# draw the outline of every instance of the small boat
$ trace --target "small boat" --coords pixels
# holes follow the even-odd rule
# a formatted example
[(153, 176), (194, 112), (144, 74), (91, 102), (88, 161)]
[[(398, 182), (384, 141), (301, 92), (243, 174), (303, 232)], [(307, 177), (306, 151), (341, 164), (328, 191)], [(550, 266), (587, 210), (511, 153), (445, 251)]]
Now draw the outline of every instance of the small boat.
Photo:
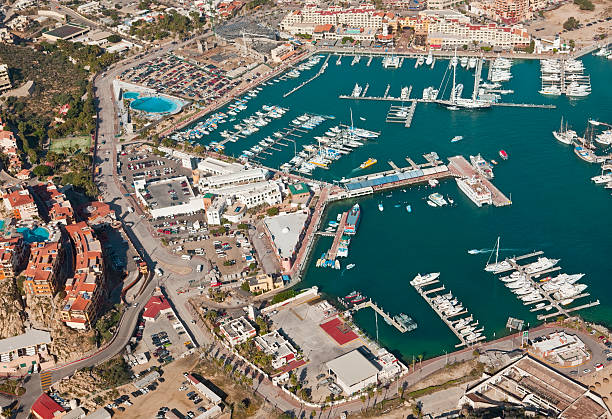
[(346, 269), (349, 270), (355, 267), (355, 264), (350, 264), (346, 266)]
[(452, 204), (450, 205), (454, 204), (454, 200), (449, 196), (447, 196), (447, 201), (448, 199), (449, 204)]
[(500, 157), (504, 160), (507, 160), (508, 159), (508, 155), (506, 151), (504, 150), (500, 150), (499, 153)]
[(366, 118), (362, 117), (358, 118), (363, 121), (366, 121)]
[(372, 158), (368, 158), (368, 160), (367, 160), (360, 165), (360, 168), (363, 169), (367, 168), (377, 163), (377, 159)]
[(411, 210), (411, 205), (406, 205), (406, 211), (409, 213), (411, 213), (412, 209)]
[(438, 207), (436, 206), (438, 205), (433, 202), (429, 200), (427, 200), (427, 204), (430, 206), (434, 207)]
[(358, 294), (358, 292), (356, 291), (352, 291), (352, 292), (348, 294), (348, 295), (344, 297), (345, 299), (350, 300), (357, 296)]
[(384, 207), (382, 203), (382, 202), (378, 204), (378, 208), (380, 212), (384, 211)]
[(497, 165), (498, 163), (496, 160), (492, 159), (491, 162), (492, 164)]
[(456, 136), (451, 139), (451, 143), (457, 142), (462, 140), (463, 138), (463, 136)]
[(478, 249), (470, 249), (469, 251), (468, 249), (468, 254), (476, 254), (480, 253)]
[(431, 187), (436, 187), (439, 183), (440, 182), (436, 179), (430, 179), (429, 178), (428, 183)]

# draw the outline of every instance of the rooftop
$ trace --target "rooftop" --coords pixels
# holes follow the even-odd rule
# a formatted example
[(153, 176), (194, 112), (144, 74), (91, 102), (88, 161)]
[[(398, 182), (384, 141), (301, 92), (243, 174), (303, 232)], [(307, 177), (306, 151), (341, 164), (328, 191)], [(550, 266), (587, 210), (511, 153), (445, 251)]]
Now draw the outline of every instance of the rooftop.
[(328, 369), (332, 370), (341, 381), (348, 386), (352, 386), (377, 374), (379, 369), (358, 350), (360, 349), (355, 349), (326, 363)]
[(29, 329), (24, 334), (0, 340), (0, 353), (5, 353), (32, 346), (43, 344), (51, 344), (51, 336), (49, 332), (36, 329)]
[(44, 393), (33, 403), (31, 410), (39, 417), (43, 419), (52, 419), (56, 416), (56, 412), (65, 412), (65, 409), (51, 398), (50, 396)]
[(298, 244), (308, 216), (307, 211), (299, 211), (265, 218), (264, 222), (270, 233), (275, 246), (278, 250), (278, 254), (283, 258), (291, 258)]
[(46, 35), (62, 39), (71, 37), (77, 34), (83, 33), (88, 31), (88, 29), (80, 26), (69, 24), (64, 25), (44, 33)]
[(167, 299), (163, 296), (152, 296), (145, 306), (144, 308), (143, 317), (150, 318), (156, 318), (160, 311), (167, 310), (171, 308), (170, 304)]

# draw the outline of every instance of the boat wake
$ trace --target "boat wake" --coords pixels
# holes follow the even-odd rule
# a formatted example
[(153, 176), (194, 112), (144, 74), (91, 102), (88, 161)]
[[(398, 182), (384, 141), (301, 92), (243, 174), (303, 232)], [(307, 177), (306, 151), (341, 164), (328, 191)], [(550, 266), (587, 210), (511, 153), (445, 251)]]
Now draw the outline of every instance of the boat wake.
[[(471, 255), (478, 254), (489, 253), (493, 251), (495, 249), (471, 249), (466, 252), (469, 254), (473, 254)], [(503, 248), (498, 250), (501, 252), (502, 251), (520, 251), (524, 249), (508, 248)]]

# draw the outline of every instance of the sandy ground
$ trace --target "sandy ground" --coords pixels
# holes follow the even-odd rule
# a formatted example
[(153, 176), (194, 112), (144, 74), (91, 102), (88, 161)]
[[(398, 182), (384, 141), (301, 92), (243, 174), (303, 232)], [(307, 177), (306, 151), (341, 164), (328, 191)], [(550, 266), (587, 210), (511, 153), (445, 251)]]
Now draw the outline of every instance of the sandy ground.
[(595, 10), (591, 11), (584, 11), (572, 2), (567, 3), (553, 11), (545, 12), (545, 20), (538, 20), (530, 23), (527, 28), (533, 36), (552, 39), (556, 34), (561, 33), (562, 39), (567, 40), (573, 39), (577, 44), (591, 42), (596, 35), (605, 34), (612, 34), (612, 20), (607, 22), (597, 23), (591, 26), (584, 26), (581, 28), (573, 31), (562, 33), (563, 29), (563, 23), (570, 17), (575, 17), (582, 25), (612, 16), (612, 1), (608, 0), (594, 0)]
[(600, 395), (604, 400), (609, 408), (612, 409), (612, 364), (608, 364), (603, 370), (595, 372), (579, 378), (579, 381), (586, 385), (595, 386), (594, 391)]
[[(431, 375), (420, 381), (414, 386), (406, 389), (406, 392), (409, 392), (425, 388), (436, 385), (440, 385), (454, 379), (457, 379), (468, 376), (473, 369), (477, 367), (478, 362), (474, 360), (468, 362), (464, 362), (454, 366), (449, 367)], [(415, 367), (418, 369), (418, 362)]]

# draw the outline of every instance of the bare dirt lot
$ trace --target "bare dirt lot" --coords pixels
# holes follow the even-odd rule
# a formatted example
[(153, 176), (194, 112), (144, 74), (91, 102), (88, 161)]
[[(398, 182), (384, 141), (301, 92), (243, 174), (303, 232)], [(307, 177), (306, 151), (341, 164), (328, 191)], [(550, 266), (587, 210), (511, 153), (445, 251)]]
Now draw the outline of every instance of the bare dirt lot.
[(582, 383), (589, 386), (604, 399), (608, 407), (612, 409), (612, 364), (608, 364), (606, 367), (599, 371), (584, 376), (579, 379)]
[[(545, 21), (539, 20), (530, 23), (527, 27), (528, 31), (535, 36), (540, 37), (544, 37), (552, 39), (556, 34), (561, 33), (561, 39), (568, 41), (572, 39), (579, 45), (582, 43), (592, 42), (595, 35), (608, 34), (612, 34), (612, 21), (597, 22), (606, 18), (612, 16), (612, 2), (608, 0), (596, 0), (593, 3), (596, 9), (592, 11), (580, 10), (578, 5), (571, 2), (567, 3), (555, 10), (544, 13)], [(560, 33), (563, 31), (563, 24), (570, 17), (576, 18), (583, 26), (576, 30)], [(596, 22), (592, 25), (588, 26), (585, 25), (592, 22)]]

